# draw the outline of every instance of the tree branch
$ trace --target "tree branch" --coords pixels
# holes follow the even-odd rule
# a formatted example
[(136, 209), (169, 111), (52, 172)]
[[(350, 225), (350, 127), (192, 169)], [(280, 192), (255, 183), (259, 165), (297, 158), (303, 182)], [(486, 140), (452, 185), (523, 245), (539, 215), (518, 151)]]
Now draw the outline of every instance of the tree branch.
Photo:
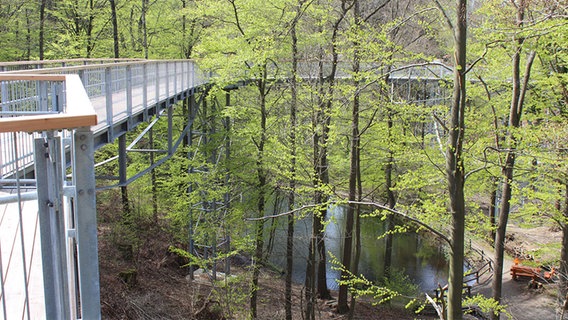
[[(390, 208), (390, 207), (373, 202), (357, 201), (330, 201), (329, 204), (354, 204), (371, 206), (383, 210), (388, 211), (389, 213), (397, 215), (405, 219), (415, 223), (431, 232), (437, 236), (441, 239), (447, 242), (450, 247), (452, 247), (451, 241), (446, 235), (425, 223), (400, 211)], [(303, 210), (318, 207), (323, 204), (313, 204), (311, 205), (305, 205), (299, 208), (289, 211), (274, 215), (267, 216), (256, 218), (247, 218), (243, 220), (247, 221), (262, 221), (285, 216), (290, 215)]]
[(438, 0), (434, 0), (434, 2), (438, 8), (441, 12), (444, 17), (449, 28), (450, 28), (453, 32), (454, 28), (453, 24), (450, 18), (447, 14), (443, 7)]

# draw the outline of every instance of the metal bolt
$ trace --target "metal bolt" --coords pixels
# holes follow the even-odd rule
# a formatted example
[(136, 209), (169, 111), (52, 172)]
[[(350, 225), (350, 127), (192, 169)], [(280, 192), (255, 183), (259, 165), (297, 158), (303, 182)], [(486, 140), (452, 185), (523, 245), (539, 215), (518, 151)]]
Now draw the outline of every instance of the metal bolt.
[(86, 151), (87, 149), (87, 145), (86, 144), (82, 144), (80, 148), (81, 148), (82, 151)]
[(82, 189), (81, 188), (78, 192), (79, 195), (84, 195), (85, 191)]
[(47, 199), (46, 204), (47, 206), (51, 208), (55, 207), (54, 206), (53, 202), (52, 202), (48, 200)]

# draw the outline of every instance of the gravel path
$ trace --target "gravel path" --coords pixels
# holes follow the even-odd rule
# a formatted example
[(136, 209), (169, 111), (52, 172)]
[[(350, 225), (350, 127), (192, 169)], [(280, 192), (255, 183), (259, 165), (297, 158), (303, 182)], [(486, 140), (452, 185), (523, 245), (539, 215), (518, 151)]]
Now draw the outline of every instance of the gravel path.
[[(513, 258), (506, 256), (505, 259), (503, 273), (502, 300), (502, 304), (507, 305), (507, 310), (511, 315), (513, 320), (560, 320), (560, 314), (556, 315), (556, 297), (557, 287), (553, 284), (546, 284), (543, 288), (537, 289), (528, 289), (528, 280), (522, 279), (517, 281), (513, 280), (510, 274), (510, 269), (513, 264)], [(472, 291), (473, 294), (481, 293), (487, 297), (491, 297), (491, 280), (486, 276), (480, 279), (480, 284), (475, 286)], [(492, 257), (493, 252), (491, 248), (484, 244), (475, 243), (473, 245)], [(508, 319), (505, 315), (501, 319)]]

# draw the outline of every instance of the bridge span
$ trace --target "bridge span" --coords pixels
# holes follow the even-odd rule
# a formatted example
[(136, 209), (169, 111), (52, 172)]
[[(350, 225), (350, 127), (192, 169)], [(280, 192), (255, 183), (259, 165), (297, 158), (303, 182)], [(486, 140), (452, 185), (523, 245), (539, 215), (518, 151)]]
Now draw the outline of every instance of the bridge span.
[[(185, 60), (171, 60), (165, 61), (113, 59), (109, 60), (82, 59), (54, 61), (0, 63), (0, 319), (100, 319), (100, 294), (97, 249), (96, 193), (94, 151), (104, 145), (118, 140), (118, 154), (112, 159), (118, 161), (118, 183), (108, 187), (125, 186), (167, 159), (191, 132), (193, 123), (209, 82), (209, 77), (201, 72), (193, 61)], [(142, 122), (155, 122), (162, 114), (168, 118), (168, 150), (160, 150), (168, 155), (132, 177), (126, 175), (126, 153), (131, 146), (126, 145), (126, 134)], [(446, 78), (450, 72), (440, 66), (418, 73), (412, 68), (402, 68), (390, 76), (391, 83), (415, 81), (436, 82)], [(180, 101), (184, 103), (188, 117), (184, 127), (174, 133), (172, 126), (173, 107)]]

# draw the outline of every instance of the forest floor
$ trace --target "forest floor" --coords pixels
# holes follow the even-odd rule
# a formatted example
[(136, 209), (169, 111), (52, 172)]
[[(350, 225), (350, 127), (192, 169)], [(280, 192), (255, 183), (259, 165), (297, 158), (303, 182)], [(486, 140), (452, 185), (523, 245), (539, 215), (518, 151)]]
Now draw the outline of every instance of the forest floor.
[[(248, 319), (249, 309), (248, 284), (251, 282), (243, 260), (232, 261), (230, 278), (225, 282), (221, 273), (214, 287), (209, 275), (196, 271), (194, 281), (187, 277), (188, 269), (181, 266), (186, 262), (168, 250), (172, 240), (159, 235), (167, 233), (156, 230), (144, 233), (141, 241), (134, 250), (129, 246), (117, 245), (117, 231), (102, 222), (99, 226), (99, 260), (100, 266), (102, 319), (172, 319), (193, 319), (206, 320), (229, 319)], [(284, 276), (271, 270), (262, 269), (261, 273), (258, 292), (258, 319), (274, 320), (285, 319)], [(353, 319), (369, 320), (396, 319), (404, 320), (419, 319), (429, 320), (438, 318), (432, 315), (419, 315), (401, 305), (394, 306), (384, 305), (374, 306), (369, 302), (362, 299), (357, 303)], [(322, 301), (318, 300), (315, 313), (318, 320), (347, 319), (347, 315), (340, 315), (335, 312), (335, 300)], [(302, 285), (293, 285), (292, 300), (293, 319), (303, 319), (301, 312), (304, 303)], [(332, 296), (336, 297), (337, 293), (332, 291)]]
[[(246, 263), (233, 262), (231, 271), (232, 277), (213, 286), (208, 274), (196, 273), (194, 281), (189, 278), (187, 268), (182, 267), (186, 262), (168, 250), (170, 245), (176, 241), (166, 238), (157, 225), (140, 227), (144, 232), (138, 235), (139, 241), (133, 246), (116, 245), (122, 241), (119, 232), (108, 224), (102, 223), (99, 227), (99, 251), (101, 282), (101, 298), (103, 319), (200, 319), (204, 320), (227, 319), (248, 319), (249, 296), (247, 295), (250, 272), (246, 272)], [(515, 320), (547, 320), (557, 319), (555, 309), (557, 287), (553, 284), (548, 284), (539, 289), (529, 289), (526, 280), (513, 281), (508, 273), (513, 259), (507, 257), (503, 274), (503, 303), (508, 306), (507, 310)], [(258, 292), (258, 319), (284, 320), (284, 276), (269, 270), (262, 270)], [(367, 301), (362, 300), (356, 305), (354, 319), (384, 320), (437, 319), (434, 315), (418, 315), (402, 306), (374, 305)], [(523, 229), (511, 226), (507, 233), (511, 235), (509, 247), (522, 246), (529, 252), (559, 239), (560, 233), (543, 229)], [(318, 301), (316, 308), (316, 320), (347, 319), (346, 315), (338, 315), (335, 311), (334, 301)], [(303, 319), (301, 311), (304, 304), (302, 285), (293, 285), (293, 319)], [(479, 285), (474, 286), (473, 292), (490, 296), (491, 284), (490, 278), (482, 278)], [(492, 252), (489, 246), (477, 243), (478, 248), (487, 253)]]

